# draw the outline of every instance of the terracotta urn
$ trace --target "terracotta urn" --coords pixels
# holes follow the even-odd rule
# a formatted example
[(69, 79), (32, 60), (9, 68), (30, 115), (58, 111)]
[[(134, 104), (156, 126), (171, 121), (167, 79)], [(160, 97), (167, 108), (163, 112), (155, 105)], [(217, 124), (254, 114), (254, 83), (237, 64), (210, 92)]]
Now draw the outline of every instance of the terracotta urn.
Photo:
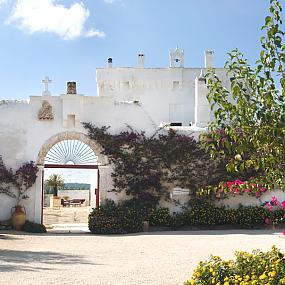
[(15, 230), (21, 230), (26, 221), (26, 212), (24, 206), (19, 205), (15, 205), (17, 206), (13, 207), (11, 211), (13, 211), (11, 218), (12, 225)]

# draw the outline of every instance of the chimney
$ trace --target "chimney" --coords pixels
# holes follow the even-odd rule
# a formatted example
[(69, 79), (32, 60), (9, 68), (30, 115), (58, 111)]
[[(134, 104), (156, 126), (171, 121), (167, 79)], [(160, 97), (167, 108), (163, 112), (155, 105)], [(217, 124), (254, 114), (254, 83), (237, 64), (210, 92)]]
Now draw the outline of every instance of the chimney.
[(67, 94), (77, 94), (76, 87), (76, 82), (67, 82)]
[(145, 56), (144, 54), (138, 54), (138, 67), (140, 68), (144, 68), (144, 64)]
[(210, 50), (206, 50), (208, 51), (205, 51), (205, 68), (212, 68), (214, 67), (213, 63), (214, 59), (214, 52)]
[(113, 62), (112, 58), (108, 58), (108, 68), (112, 68), (112, 60)]

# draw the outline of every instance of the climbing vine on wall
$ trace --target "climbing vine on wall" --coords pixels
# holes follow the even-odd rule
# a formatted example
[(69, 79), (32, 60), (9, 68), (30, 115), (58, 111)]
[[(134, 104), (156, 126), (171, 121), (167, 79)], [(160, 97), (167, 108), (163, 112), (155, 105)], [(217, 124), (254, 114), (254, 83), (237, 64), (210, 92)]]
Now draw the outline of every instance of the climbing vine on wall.
[(144, 132), (137, 132), (131, 128), (118, 134), (111, 134), (108, 127), (97, 127), (90, 123), (84, 123), (84, 127), (88, 132), (90, 138), (96, 140), (103, 148), (103, 154), (107, 155), (110, 161), (113, 165), (113, 171), (112, 176), (114, 184), (112, 191), (119, 192), (125, 191), (126, 195), (130, 195), (137, 201), (154, 205), (158, 203), (160, 199), (169, 200), (169, 191), (174, 187), (188, 188), (193, 196), (199, 195), (199, 191), (209, 185), (216, 185), (221, 181), (233, 179), (233, 174), (228, 174), (224, 162), (218, 159), (212, 159), (209, 155), (193, 137), (180, 134), (172, 130), (167, 131), (161, 130), (151, 136), (147, 136)]
[(0, 194), (4, 194), (16, 200), (17, 205), (22, 199), (28, 199), (27, 191), (30, 189), (35, 182), (37, 177), (38, 167), (32, 162), (24, 163), (19, 169), (14, 172), (12, 169), (8, 169), (4, 164), (0, 155)]

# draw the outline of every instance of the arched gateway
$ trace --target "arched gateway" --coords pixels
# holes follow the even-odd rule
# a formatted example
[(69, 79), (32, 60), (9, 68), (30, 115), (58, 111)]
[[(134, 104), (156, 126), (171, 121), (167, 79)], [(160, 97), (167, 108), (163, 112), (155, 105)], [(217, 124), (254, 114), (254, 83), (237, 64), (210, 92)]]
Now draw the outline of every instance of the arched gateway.
[(38, 186), (37, 189), (40, 189), (40, 195), (36, 194), (35, 201), (35, 221), (43, 223), (43, 202), (44, 170), (49, 168), (78, 169), (91, 169), (98, 170), (98, 182), (95, 188), (91, 190), (96, 197), (96, 207), (98, 207), (100, 203), (100, 198), (105, 199), (107, 191), (110, 186), (111, 175), (110, 177), (111, 170), (109, 165), (108, 167), (108, 161), (107, 157), (101, 154), (102, 148), (100, 145), (83, 133), (71, 131), (72, 132), (64, 132), (56, 134), (47, 140), (42, 146), (38, 154), (37, 163), (40, 170), (37, 181)]
[(102, 165), (106, 165), (108, 162), (107, 157), (101, 154), (102, 149), (100, 145), (93, 140), (89, 138), (86, 134), (78, 132), (64, 132), (57, 134), (48, 139), (42, 146), (39, 152), (37, 161), (37, 165), (42, 166), (44, 166), (45, 160), (46, 157), (51, 148), (58, 143), (67, 140), (76, 140), (84, 143), (90, 147), (98, 158), (98, 164)]

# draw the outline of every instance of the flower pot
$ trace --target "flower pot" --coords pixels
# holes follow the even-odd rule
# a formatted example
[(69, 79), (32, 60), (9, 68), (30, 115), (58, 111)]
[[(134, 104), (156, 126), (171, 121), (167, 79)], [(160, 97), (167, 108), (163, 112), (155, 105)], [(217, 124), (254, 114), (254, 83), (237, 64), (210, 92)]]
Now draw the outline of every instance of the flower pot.
[(50, 207), (56, 208), (60, 208), (61, 206), (61, 197), (57, 196), (54, 196), (50, 197)]
[(12, 213), (11, 218), (12, 225), (15, 230), (21, 230), (26, 221), (26, 212), (24, 206), (18, 205), (17, 205), (11, 209), (11, 213), (12, 212), (14, 208), (14, 212)]

